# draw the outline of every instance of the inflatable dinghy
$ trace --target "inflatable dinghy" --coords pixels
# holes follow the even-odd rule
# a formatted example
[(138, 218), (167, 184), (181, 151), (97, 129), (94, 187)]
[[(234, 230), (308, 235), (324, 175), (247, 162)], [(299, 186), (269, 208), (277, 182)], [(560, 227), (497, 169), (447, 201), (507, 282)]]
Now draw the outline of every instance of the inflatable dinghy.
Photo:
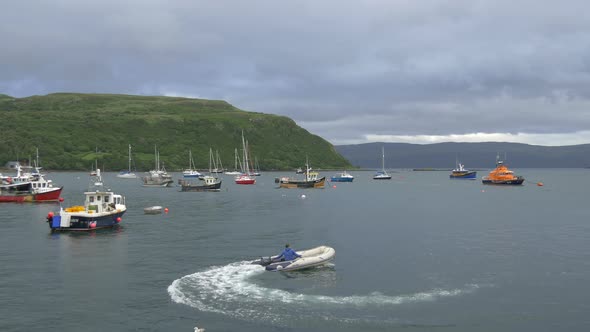
[(254, 264), (258, 264), (264, 266), (267, 271), (293, 271), (318, 266), (327, 263), (335, 257), (335, 251), (333, 248), (326, 246), (317, 246), (319, 247), (301, 251), (295, 251), (303, 257), (288, 261), (281, 261), (278, 256), (262, 257), (258, 260), (251, 262)]

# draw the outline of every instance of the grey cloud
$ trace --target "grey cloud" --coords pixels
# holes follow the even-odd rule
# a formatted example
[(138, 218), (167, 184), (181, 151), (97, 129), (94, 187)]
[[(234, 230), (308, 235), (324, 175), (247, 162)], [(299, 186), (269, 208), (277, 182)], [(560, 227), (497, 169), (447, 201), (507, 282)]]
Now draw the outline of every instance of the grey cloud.
[(582, 16), (590, 7), (584, 0), (541, 4), (536, 1), (373, 1), (87, 1), (25, 1), (5, 3), (0, 16), (0, 39), (4, 43), (0, 58), (0, 92), (20, 97), (62, 91), (184, 95), (225, 100), (247, 110), (287, 115), (313, 132), (331, 140), (361, 139), (368, 134), (401, 135), (439, 135), (481, 132), (571, 133), (589, 127), (590, 69), (590, 22)]

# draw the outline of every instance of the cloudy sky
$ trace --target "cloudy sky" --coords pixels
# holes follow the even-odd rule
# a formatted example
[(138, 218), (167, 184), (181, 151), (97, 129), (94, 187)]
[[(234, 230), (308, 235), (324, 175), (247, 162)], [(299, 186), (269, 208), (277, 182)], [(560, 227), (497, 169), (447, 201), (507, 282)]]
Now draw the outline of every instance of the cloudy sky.
[(0, 92), (18, 97), (59, 92), (84, 92), (182, 96), (225, 100), (244, 110), (286, 115), (308, 130), (336, 144), (391, 142), (430, 143), (448, 141), (506, 141), (545, 145), (590, 144), (590, 1), (472, 0), (433, 1), (399, 0), (350, 1), (344, 0), (186, 0), (51, 0), (3, 1), (0, 12)]

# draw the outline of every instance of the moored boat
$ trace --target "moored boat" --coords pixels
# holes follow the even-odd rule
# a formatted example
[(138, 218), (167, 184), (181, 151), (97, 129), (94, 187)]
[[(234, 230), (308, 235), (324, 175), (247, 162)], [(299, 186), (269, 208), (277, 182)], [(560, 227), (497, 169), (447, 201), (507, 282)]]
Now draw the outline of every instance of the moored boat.
[(151, 171), (141, 178), (143, 183), (143, 187), (165, 187), (172, 186), (173, 182), (172, 177), (168, 174), (163, 166), (161, 168), (160, 165), (159, 152), (155, 146), (155, 169)]
[(189, 181), (185, 180), (180, 180), (179, 183), (181, 186), (181, 191), (185, 192), (214, 191), (220, 191), (222, 180), (212, 176), (207, 175), (200, 178), (199, 179), (204, 182), (202, 184)]
[(87, 231), (96, 229), (113, 227), (121, 222), (121, 218), (126, 211), (125, 198), (121, 195), (116, 194), (109, 190), (84, 192), (85, 198), (84, 206), (73, 206), (66, 208), (60, 207), (59, 215), (48, 214), (47, 221), (52, 231)]
[(202, 176), (202, 174), (196, 170), (196, 167), (193, 160), (192, 156), (192, 152), (193, 151), (189, 150), (189, 168), (184, 170), (183, 173), (183, 177), (188, 178), (198, 178)]
[(331, 182), (353, 182), (354, 178), (354, 176), (345, 171), (341, 173), (339, 173), (331, 177)]
[(132, 160), (131, 153), (131, 146), (129, 143), (128, 150), (128, 170), (122, 170), (117, 176), (118, 178), (129, 179), (135, 179), (138, 177), (137, 176), (131, 169)]
[(476, 175), (477, 173), (478, 172), (465, 169), (463, 164), (459, 163), (457, 163), (457, 168), (453, 169), (450, 175), (448, 176), (452, 179), (476, 179)]
[(161, 214), (163, 210), (163, 207), (161, 206), (152, 206), (144, 208), (144, 213), (147, 214)]
[(4, 176), (0, 177), (0, 202), (45, 202), (58, 201), (63, 188), (54, 186), (52, 180), (45, 179), (44, 175), (40, 172), (41, 168), (37, 167), (16, 165), (17, 174), (14, 176)]
[(318, 178), (319, 173), (315, 172), (311, 172), (311, 168), (309, 166), (306, 162), (306, 170), (304, 174), (305, 175), (304, 179), (296, 179), (287, 177), (283, 177), (279, 178), (279, 187), (292, 189), (293, 188), (317, 188), (321, 189), (324, 188), (326, 179), (325, 177)]
[(242, 157), (243, 162), (242, 169), (244, 173), (236, 176), (235, 181), (236, 184), (245, 185), (251, 185), (255, 184), (256, 180), (255, 175), (252, 175), (250, 171), (248, 145), (244, 138), (243, 131), (242, 132), (243, 154), (243, 159)]
[(374, 180), (389, 180), (393, 177), (386, 172), (384, 165), (385, 156), (384, 153), (384, 147), (382, 147), (382, 170), (377, 172), (376, 173), (373, 177)]
[(513, 171), (509, 170), (505, 164), (497, 157), (496, 168), (489, 173), (489, 175), (482, 178), (482, 184), (503, 185), (522, 185), (525, 179), (521, 176), (516, 176)]
[(267, 271), (281, 271), (285, 272), (299, 270), (323, 265), (331, 261), (335, 256), (335, 251), (332, 247), (326, 246), (319, 246), (314, 248), (295, 252), (302, 257), (288, 261), (282, 261), (276, 256), (267, 257), (267, 258), (262, 257), (258, 260), (251, 262), (254, 264), (258, 264), (264, 266)]

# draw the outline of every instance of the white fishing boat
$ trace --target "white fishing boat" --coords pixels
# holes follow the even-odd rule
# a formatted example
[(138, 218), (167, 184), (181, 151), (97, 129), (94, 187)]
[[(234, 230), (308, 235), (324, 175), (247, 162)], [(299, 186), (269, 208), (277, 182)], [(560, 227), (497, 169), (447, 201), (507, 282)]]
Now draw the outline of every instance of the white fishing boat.
[(267, 271), (282, 271), (284, 272), (298, 270), (319, 266), (327, 263), (335, 257), (335, 251), (332, 247), (326, 246), (319, 246), (314, 248), (295, 252), (302, 257), (289, 261), (282, 261), (278, 259), (278, 255), (269, 257), (262, 257), (258, 260), (251, 262), (254, 264), (258, 264), (264, 266)]

